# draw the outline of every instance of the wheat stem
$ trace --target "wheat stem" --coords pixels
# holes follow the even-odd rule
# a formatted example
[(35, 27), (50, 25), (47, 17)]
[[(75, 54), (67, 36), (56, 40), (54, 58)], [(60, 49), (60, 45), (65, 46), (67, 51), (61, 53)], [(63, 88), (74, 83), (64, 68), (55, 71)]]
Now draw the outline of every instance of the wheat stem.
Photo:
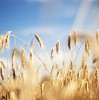
[(85, 42), (82, 42), (77, 52), (76, 56), (74, 60), (74, 65), (75, 63), (77, 58), (80, 50), (82, 46), (84, 43)]
[[(30, 37), (31, 36), (35, 34), (31, 33), (30, 33), (27, 39), (26, 43), (28, 43), (28, 41)], [(25, 51), (26, 49), (26, 44), (25, 46)]]

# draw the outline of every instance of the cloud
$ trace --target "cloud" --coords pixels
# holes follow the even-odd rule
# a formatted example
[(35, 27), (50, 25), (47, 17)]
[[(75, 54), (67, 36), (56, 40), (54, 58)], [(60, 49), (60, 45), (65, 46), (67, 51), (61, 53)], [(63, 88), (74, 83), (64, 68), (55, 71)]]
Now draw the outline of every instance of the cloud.
[(84, 0), (82, 3), (76, 16), (76, 18), (74, 22), (74, 26), (77, 27), (82, 27), (81, 24), (82, 26), (86, 18), (88, 11), (90, 7), (90, 5), (92, 1), (93, 0)]
[[(45, 44), (45, 47), (46, 45), (48, 49), (49, 47), (49, 49), (53, 47), (54, 45), (55, 47), (55, 45), (57, 41), (57, 40), (66, 41), (65, 39), (67, 34), (65, 34), (69, 32), (69, 29), (63, 26), (56, 26), (58, 27), (54, 26), (53, 27), (51, 26), (38, 26), (34, 27), (29, 27), (18, 30), (16, 33), (21, 34), (21, 36), (24, 36), (22, 37), (27, 39), (27, 37), (31, 34), (36, 34), (40, 35), (41, 38)], [(48, 45), (49, 44), (51, 45)]]
[[(72, 0), (68, 1), (70, 0), (64, 1), (66, 0), (28, 0), (26, 1), (33, 2), (42, 2), (42, 3), (39, 7), (38, 15), (38, 19), (37, 21), (39, 25), (45, 25), (49, 27), (49, 25), (54, 26), (60, 26), (58, 25), (64, 26), (68, 26), (69, 22), (72, 24), (73, 28), (76, 27), (74, 28), (78, 29), (82, 31), (85, 30), (85, 31), (89, 31), (89, 27), (90, 28), (92, 32), (93, 31), (97, 29), (99, 25), (98, 22), (98, 16), (97, 12), (98, 12), (97, 6), (95, 9), (95, 5), (91, 5), (94, 4), (95, 4), (94, 0), (84, 0), (80, 2), (79, 1), (79, 0), (74, 1)], [(47, 29), (45, 27), (45, 31), (40, 28), (38, 32), (42, 31), (42, 33), (45, 32), (43, 33), (47, 32), (47, 30), (49, 30), (49, 34), (50, 33), (52, 33), (52, 31), (50, 32), (50, 31), (47, 27)], [(30, 30), (33, 30), (31, 27)], [(72, 20), (74, 20), (74, 24), (73, 22)], [(35, 28), (34, 31), (36, 30)], [(95, 25), (92, 25), (93, 24)], [(72, 27), (71, 28), (72, 30)]]
[(48, 25), (53, 23), (55, 25), (56, 24), (60, 24), (58, 22), (59, 20), (63, 20), (63, 17), (65, 21), (67, 19), (65, 18), (70, 18), (75, 16), (77, 9), (79, 6), (75, 4), (77, 3), (78, 5), (78, 2), (75, 3), (74, 1), (72, 4), (72, 2), (61, 0), (51, 0), (45, 4), (43, 4), (40, 6), (39, 17), (38, 19), (41, 24), (48, 24)]
[(36, 27), (28, 27), (25, 29), (20, 30), (21, 33), (25, 34), (29, 35), (27, 34), (34, 33), (45, 34), (49, 35), (48, 34), (52, 35), (50, 34), (55, 34), (56, 32), (55, 28), (49, 27), (38, 26)]
[(96, 0), (83, 0), (83, 1), (80, 7), (75, 20), (74, 22), (73, 29), (75, 27), (77, 29), (81, 31), (94, 33), (98, 27), (99, 26), (99, 22), (98, 17), (99, 19), (99, 12), (98, 14), (99, 7), (98, 9)]

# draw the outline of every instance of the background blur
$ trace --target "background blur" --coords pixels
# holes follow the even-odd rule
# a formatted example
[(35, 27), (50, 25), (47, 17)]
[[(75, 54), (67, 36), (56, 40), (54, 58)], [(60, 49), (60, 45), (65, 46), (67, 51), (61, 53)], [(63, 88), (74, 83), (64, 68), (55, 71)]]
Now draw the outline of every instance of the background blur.
[[(27, 38), (32, 32), (32, 34), (36, 33), (39, 34), (45, 44), (46, 45), (48, 50), (55, 46), (55, 44), (58, 39), (62, 40), (66, 39), (65, 38), (75, 27), (77, 31), (79, 31), (89, 33), (95, 33), (96, 31), (99, 27), (99, 0), (0, 0), (0, 34), (4, 34), (8, 31), (13, 31), (16, 35), (25, 40), (27, 40)], [(34, 38), (33, 35), (28, 39), (32, 40)]]

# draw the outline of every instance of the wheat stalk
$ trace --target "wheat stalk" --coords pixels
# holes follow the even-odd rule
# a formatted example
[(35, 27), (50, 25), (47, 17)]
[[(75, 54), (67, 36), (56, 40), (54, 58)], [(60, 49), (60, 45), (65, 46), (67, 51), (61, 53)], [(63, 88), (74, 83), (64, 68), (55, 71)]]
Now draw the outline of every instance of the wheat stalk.
[(97, 30), (96, 33), (96, 39), (98, 45), (99, 43), (99, 30)]
[(45, 48), (44, 47), (43, 43), (40, 37), (36, 34), (35, 33), (35, 37), (38, 42), (38, 43), (41, 48)]
[(12, 66), (12, 71), (13, 79), (16, 79), (16, 75), (15, 70)]
[(51, 53), (51, 59), (55, 58), (54, 57), (54, 48), (52, 48)]
[(30, 54), (30, 60), (33, 60), (33, 56), (34, 50), (34, 41), (31, 42)]
[(25, 50), (22, 50), (21, 55), (21, 61), (23, 69), (25, 66), (25, 61), (24, 60), (26, 56), (26, 54)]
[(4, 36), (2, 34), (0, 37), (0, 51), (2, 51), (4, 47)]
[(4, 79), (3, 70), (1, 66), (0, 70), (0, 74), (3, 81)]
[(85, 44), (85, 50), (88, 55), (89, 55), (90, 51), (90, 43), (89, 39), (86, 39)]
[(13, 51), (12, 56), (12, 65), (14, 65), (16, 54), (16, 47)]
[(77, 34), (75, 33), (77, 33), (75, 29), (74, 30), (74, 37), (73, 35), (75, 46), (77, 43)]
[(4, 61), (0, 61), (0, 63), (3, 67), (5, 70), (6, 67), (4, 63), (2, 62)]
[(9, 31), (6, 35), (5, 42), (5, 46), (8, 48), (10, 40), (9, 41), (10, 37), (10, 33)]
[(68, 37), (68, 47), (71, 51), (71, 33)]
[(58, 39), (58, 42), (56, 44), (56, 53), (59, 54), (60, 46), (60, 41)]

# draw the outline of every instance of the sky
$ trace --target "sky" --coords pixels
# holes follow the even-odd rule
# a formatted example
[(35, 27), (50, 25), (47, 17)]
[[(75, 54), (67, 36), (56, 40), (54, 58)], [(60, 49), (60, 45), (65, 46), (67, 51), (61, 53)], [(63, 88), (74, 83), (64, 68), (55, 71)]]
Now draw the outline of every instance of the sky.
[[(48, 53), (50, 52), (53, 47), (55, 47), (57, 40), (60, 40), (61, 42), (61, 48), (63, 45), (63, 48), (67, 46), (67, 36), (72, 32), (74, 28), (78, 31), (80, 32), (84, 32), (87, 34), (95, 34), (96, 31), (99, 27), (99, 0), (0, 0), (0, 35), (5, 34), (7, 33), (5, 32), (11, 31), (20, 38), (22, 39), (28, 43), (33, 39), (35, 44), (35, 51), (38, 52), (39, 57), (43, 59), (44, 63), (45, 61), (49, 61), (48, 65), (49, 64), (50, 66), (50, 62), (48, 59), (46, 52), (41, 50), (40, 49), (35, 38), (34, 39), (34, 34), (38, 34), (41, 38), (45, 45)], [(11, 56), (10, 54), (12, 54), (11, 47), (12, 48), (14, 44), (14, 39), (11, 38), (10, 43), (10, 51), (11, 51), (8, 55), (10, 59), (8, 60), (10, 66), (11, 64)], [(64, 53), (60, 51), (60, 55), (56, 56), (55, 61), (60, 61), (61, 63), (64, 58)], [(6, 54), (3, 50), (3, 53), (0, 53), (0, 59), (7, 63), (7, 52)], [(71, 55), (69, 51), (67, 51), (65, 52), (66, 59), (66, 63), (70, 63), (69, 62)], [(24, 47), (23, 43), (19, 40), (17, 40), (17, 47), (20, 48)], [(81, 55), (77, 58), (77, 62), (80, 62), (81, 58), (80, 59)], [(39, 67), (39, 62), (36, 57), (36, 59)], [(30, 35), (31, 33), (31, 35), (28, 40), (28, 36)], [(76, 51), (75, 54), (76, 56)], [(91, 65), (90, 61), (89, 62)]]
[(40, 36), (48, 49), (53, 48), (51, 47), (55, 46), (56, 41), (60, 39), (61, 40), (65, 41), (65, 37), (75, 28), (80, 31), (95, 33), (96, 29), (98, 29), (99, 25), (99, 0), (0, 0), (0, 34), (4, 34), (8, 31), (12, 31), (13, 32), (19, 37), (26, 41), (27, 41), (27, 37), (31, 34), (30, 40), (34, 39), (34, 34), (36, 34), (40, 35)]

